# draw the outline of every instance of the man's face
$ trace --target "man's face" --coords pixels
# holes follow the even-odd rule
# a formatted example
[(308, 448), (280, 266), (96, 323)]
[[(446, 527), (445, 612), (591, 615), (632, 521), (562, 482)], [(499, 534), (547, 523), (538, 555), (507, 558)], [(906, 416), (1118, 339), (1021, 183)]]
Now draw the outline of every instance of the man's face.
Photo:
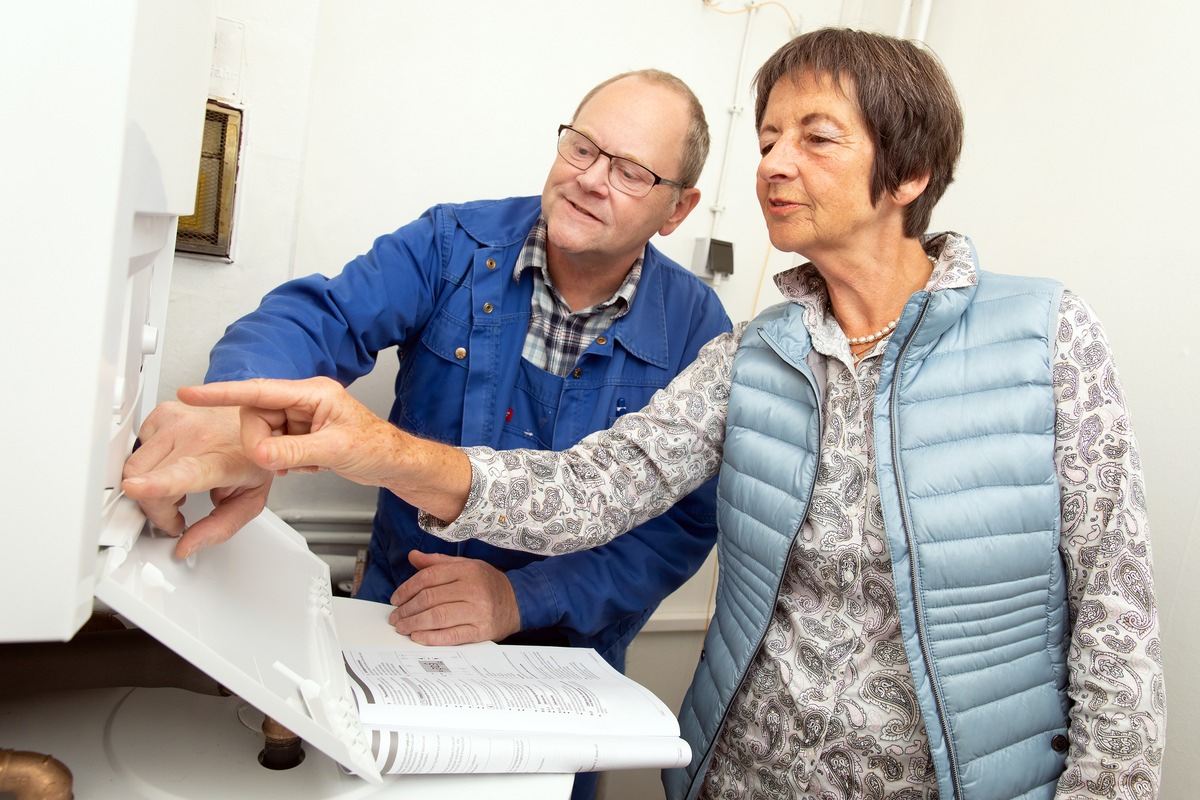
[[(558, 281), (569, 279), (566, 264), (591, 270), (627, 271), (654, 233), (668, 234), (675, 229), (695, 204), (696, 190), (680, 190), (659, 184), (646, 197), (632, 197), (613, 188), (608, 181), (609, 159), (602, 155), (585, 171), (556, 156), (542, 192), (542, 210), (548, 225), (548, 255)], [(593, 140), (601, 149), (639, 163), (664, 178), (677, 180), (681, 169), (682, 151), (689, 119), (686, 100), (673, 90), (630, 76), (606, 86), (588, 101), (572, 122), (571, 126)]]

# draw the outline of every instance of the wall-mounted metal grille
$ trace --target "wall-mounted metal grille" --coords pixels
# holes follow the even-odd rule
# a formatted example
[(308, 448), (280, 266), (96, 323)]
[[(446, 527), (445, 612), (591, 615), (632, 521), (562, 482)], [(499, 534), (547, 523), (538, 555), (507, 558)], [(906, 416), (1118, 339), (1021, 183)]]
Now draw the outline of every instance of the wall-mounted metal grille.
[(210, 101), (207, 105), (196, 197), (195, 213), (179, 219), (175, 251), (228, 257), (230, 253), (235, 187), (240, 141), (241, 111)]

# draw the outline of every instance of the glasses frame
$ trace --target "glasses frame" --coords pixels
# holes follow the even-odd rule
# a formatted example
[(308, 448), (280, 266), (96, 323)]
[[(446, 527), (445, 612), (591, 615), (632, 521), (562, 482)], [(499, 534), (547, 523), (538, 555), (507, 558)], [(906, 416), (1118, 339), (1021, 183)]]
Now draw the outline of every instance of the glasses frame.
[[(606, 156), (609, 160), (609, 168), (606, 174), (610, 186), (617, 191), (633, 197), (647, 197), (653, 189), (660, 184), (674, 188), (683, 189), (687, 188), (684, 183), (664, 178), (645, 166), (629, 158), (612, 154), (602, 149), (590, 137), (568, 124), (560, 124), (557, 132), (558, 142), (556, 146), (560, 157), (567, 163), (581, 171), (585, 171), (591, 168), (601, 156)], [(634, 195), (613, 183), (611, 175), (614, 162), (618, 160), (633, 164), (649, 173), (655, 180), (643, 195)], [(563, 130), (569, 130), (590, 143), (597, 152), (596, 158), (586, 166), (580, 166), (561, 154), (561, 142)]]

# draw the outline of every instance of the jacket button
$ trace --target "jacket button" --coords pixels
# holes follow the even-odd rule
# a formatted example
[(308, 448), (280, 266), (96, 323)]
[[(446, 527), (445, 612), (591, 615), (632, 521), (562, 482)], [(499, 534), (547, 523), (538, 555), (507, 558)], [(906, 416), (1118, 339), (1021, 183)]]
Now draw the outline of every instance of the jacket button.
[(495, 259), (490, 258), (486, 260), (486, 265), (489, 270), (494, 270), (497, 265)]
[(596, 340), (597, 344), (601, 345), (605, 345), (607, 342), (607, 338), (604, 336), (599, 336)]
[(488, 314), (492, 313), (494, 309), (493, 303), (488, 302), (483, 303), (483, 311)]
[(466, 349), (462, 347), (455, 348), (454, 354), (456, 359), (461, 360), (465, 359), (467, 354)]
[(572, 373), (573, 377), (578, 378), (582, 377), (583, 371), (581, 367), (576, 367)]
[(1058, 734), (1051, 739), (1051, 746), (1054, 751), (1061, 753), (1066, 752), (1069, 746), (1069, 741), (1066, 735)]

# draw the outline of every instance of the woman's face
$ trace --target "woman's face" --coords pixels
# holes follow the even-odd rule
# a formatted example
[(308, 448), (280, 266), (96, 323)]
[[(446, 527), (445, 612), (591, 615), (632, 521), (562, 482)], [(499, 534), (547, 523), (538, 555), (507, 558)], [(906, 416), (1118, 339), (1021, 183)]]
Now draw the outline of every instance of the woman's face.
[(831, 254), (851, 254), (861, 247), (871, 248), (887, 230), (884, 224), (886, 202), (873, 207), (869, 192), (874, 147), (855, 104), (828, 76), (803, 76), (778, 80), (769, 95), (759, 135), (761, 161), (757, 171), (757, 193), (773, 246), (782, 251), (800, 253), (812, 261)]

